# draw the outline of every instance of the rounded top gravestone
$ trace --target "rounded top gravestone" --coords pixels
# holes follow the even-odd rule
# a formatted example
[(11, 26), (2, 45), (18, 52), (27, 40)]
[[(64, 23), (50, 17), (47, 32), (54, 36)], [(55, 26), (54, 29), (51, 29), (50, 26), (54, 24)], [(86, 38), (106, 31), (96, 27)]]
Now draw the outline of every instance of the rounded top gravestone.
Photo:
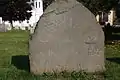
[(104, 34), (100, 25), (98, 24), (97, 23), (95, 18), (93, 14), (86, 8), (80, 3), (75, 0), (57, 0), (52, 3), (52, 4), (48, 6), (44, 13), (38, 22), (35, 32), (32, 36), (31, 40), (29, 42), (29, 49), (30, 67), (30, 71), (35, 74), (39, 74), (45, 72), (51, 72), (55, 70), (58, 71), (66, 70), (70, 71), (77, 70), (84, 70), (88, 72), (102, 71), (105, 69), (104, 66)]

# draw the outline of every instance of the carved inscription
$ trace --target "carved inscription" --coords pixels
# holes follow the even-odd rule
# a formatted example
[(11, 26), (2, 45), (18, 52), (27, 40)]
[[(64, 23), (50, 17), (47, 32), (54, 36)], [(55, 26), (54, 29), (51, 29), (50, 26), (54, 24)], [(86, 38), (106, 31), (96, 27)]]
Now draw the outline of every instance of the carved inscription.
[(56, 28), (57, 26), (56, 22), (52, 21), (50, 22), (45, 25), (45, 29), (50, 32), (54, 32), (58, 29)]
[(53, 49), (49, 49), (48, 51), (48, 55), (51, 56), (55, 56), (55, 53), (51, 50)]
[(100, 50), (97, 48), (96, 44), (88, 44), (88, 55), (94, 56), (95, 55), (99, 55)]
[(88, 46), (88, 55), (92, 56), (97, 55), (99, 55), (100, 51), (96, 45), (96, 37), (92, 36), (89, 36), (86, 42), (85, 42)]

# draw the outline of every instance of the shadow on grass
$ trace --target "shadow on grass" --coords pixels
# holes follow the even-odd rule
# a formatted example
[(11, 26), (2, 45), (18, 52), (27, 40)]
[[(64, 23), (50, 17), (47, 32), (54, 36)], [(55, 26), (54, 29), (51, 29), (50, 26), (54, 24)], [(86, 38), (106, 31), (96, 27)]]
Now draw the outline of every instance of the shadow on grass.
[(120, 35), (116, 35), (112, 34), (112, 35), (108, 37), (108, 40), (120, 40)]
[(12, 64), (17, 68), (21, 70), (24, 70), (30, 72), (30, 70), (29, 57), (26, 55), (19, 55), (17, 56), (12, 56), (11, 64)]
[(107, 58), (105, 59), (111, 62), (114, 62), (118, 64), (120, 64), (120, 58), (119, 57), (116, 57), (112, 58)]
[(112, 45), (118, 43), (120, 40), (120, 34), (117, 33), (120, 33), (120, 27), (106, 26), (105, 26), (101, 29), (103, 29), (105, 37), (105, 44)]

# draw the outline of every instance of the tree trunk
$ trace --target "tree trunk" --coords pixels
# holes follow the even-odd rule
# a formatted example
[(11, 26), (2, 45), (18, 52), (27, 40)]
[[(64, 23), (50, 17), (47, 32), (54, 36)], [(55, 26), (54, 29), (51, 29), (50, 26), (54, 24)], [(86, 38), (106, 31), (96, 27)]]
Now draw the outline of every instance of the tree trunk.
[(10, 24), (12, 28), (13, 29), (14, 29), (12, 20), (10, 20)]

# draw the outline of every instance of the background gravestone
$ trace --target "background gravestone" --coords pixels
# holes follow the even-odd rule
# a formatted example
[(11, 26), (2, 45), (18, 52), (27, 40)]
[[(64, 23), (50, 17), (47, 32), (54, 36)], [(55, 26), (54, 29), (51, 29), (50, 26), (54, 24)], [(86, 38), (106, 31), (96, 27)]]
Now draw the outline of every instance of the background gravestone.
[(45, 72), (51, 72), (54, 70), (58, 71), (67, 70), (71, 71), (76, 70), (85, 70), (88, 72), (102, 71), (105, 69), (104, 66), (104, 34), (100, 25), (98, 25), (94, 16), (91, 12), (80, 3), (74, 0), (57, 0), (51, 4), (45, 11), (43, 15), (40, 19), (36, 27), (35, 33), (33, 34), (31, 39), (29, 43), (29, 49), (30, 55), (29, 53), (30, 64), (30, 68), (31, 72), (35, 74), (39, 74)]
[(7, 29), (6, 28), (5, 24), (3, 23), (1, 24), (0, 25), (0, 32), (6, 32)]

